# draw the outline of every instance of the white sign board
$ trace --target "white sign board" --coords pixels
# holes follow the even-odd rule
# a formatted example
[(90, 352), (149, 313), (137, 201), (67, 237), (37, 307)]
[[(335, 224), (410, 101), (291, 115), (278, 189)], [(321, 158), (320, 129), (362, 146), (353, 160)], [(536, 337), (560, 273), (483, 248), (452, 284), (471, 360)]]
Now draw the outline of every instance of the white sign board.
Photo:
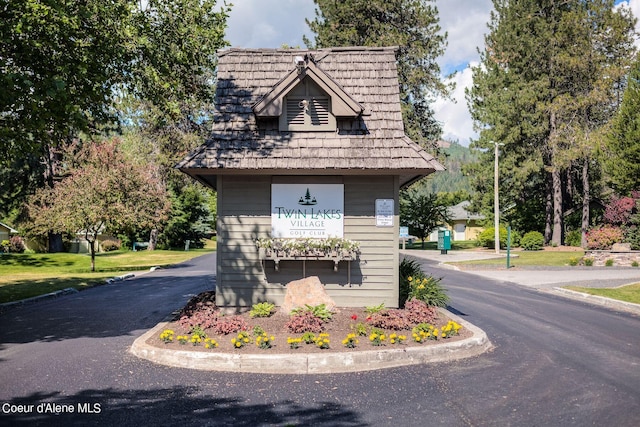
[(409, 228), (405, 226), (401, 226), (400, 228), (399, 226), (399, 237), (401, 238), (405, 238), (409, 237)]
[(272, 184), (271, 193), (271, 221), (273, 238), (316, 238), (343, 237), (344, 199), (344, 184)]
[(392, 227), (394, 224), (394, 199), (376, 199), (375, 204), (376, 227)]

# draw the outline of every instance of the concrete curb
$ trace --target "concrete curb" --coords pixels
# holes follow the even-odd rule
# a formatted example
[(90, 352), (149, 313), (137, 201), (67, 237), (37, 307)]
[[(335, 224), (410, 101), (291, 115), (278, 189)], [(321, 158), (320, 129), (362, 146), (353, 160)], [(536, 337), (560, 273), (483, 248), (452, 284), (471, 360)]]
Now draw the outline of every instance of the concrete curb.
[(447, 316), (472, 332), (472, 337), (459, 341), (442, 343), (420, 347), (409, 347), (401, 349), (372, 350), (349, 353), (337, 353), (333, 352), (289, 354), (236, 354), (209, 352), (194, 352), (183, 350), (172, 350), (148, 345), (146, 341), (166, 327), (168, 322), (162, 322), (135, 340), (129, 351), (136, 356), (162, 365), (199, 370), (272, 374), (316, 374), (357, 372), (420, 364), (451, 361), (480, 355), (493, 347), (484, 331), (456, 315), (445, 310), (441, 309)]
[(558, 287), (551, 288), (552, 293), (568, 298), (576, 300), (580, 300), (588, 303), (605, 307), (612, 309), (615, 309), (640, 315), (640, 304), (636, 304), (604, 297), (571, 290)]
[(79, 292), (79, 291), (74, 288), (66, 288), (57, 291), (24, 299), (0, 304), (0, 313), (13, 308), (49, 299), (56, 298), (61, 296)]

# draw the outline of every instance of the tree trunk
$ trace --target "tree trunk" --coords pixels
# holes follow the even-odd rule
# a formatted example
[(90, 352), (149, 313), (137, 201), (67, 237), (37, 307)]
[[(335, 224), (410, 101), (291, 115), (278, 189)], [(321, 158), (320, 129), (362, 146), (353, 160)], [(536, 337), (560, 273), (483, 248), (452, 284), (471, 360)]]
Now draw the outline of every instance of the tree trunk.
[(553, 194), (553, 227), (551, 243), (557, 246), (562, 245), (563, 219), (563, 197), (561, 173), (559, 168), (555, 167), (552, 172)]
[(54, 253), (63, 252), (63, 242), (62, 235), (59, 233), (48, 232), (48, 253)]
[(91, 272), (95, 272), (95, 239), (92, 241), (88, 239), (86, 240), (89, 242), (89, 246), (91, 258)]
[(589, 171), (589, 157), (585, 158), (582, 170), (583, 192), (582, 220), (581, 225), (581, 247), (585, 249), (587, 245), (586, 238), (586, 234), (589, 226), (590, 220), (590, 194)]
[(552, 177), (549, 172), (545, 172), (545, 224), (544, 239), (545, 245), (550, 244), (552, 236), (553, 210), (552, 183)]
[(149, 244), (147, 250), (151, 251), (156, 249), (157, 243), (158, 234), (158, 230), (154, 228), (154, 229), (151, 230), (149, 238)]

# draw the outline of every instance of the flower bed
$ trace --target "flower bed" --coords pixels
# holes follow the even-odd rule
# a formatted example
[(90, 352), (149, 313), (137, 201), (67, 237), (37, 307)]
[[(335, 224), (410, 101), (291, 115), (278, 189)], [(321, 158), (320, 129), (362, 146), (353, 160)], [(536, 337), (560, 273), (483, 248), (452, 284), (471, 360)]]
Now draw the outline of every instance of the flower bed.
[[(209, 311), (209, 316), (241, 328), (237, 331), (225, 333), (215, 332), (225, 330), (216, 321), (209, 322), (209, 328), (195, 329), (200, 339), (192, 340), (194, 328), (187, 322), (177, 320), (169, 323), (164, 330), (149, 339), (147, 343), (156, 347), (194, 351), (215, 352), (273, 354), (283, 353), (285, 354), (331, 352), (355, 352), (365, 350), (395, 349), (407, 347), (430, 346), (442, 341), (455, 341), (470, 337), (471, 333), (440, 314), (430, 323), (409, 323), (398, 326), (397, 318), (412, 317), (403, 315), (404, 310), (389, 310), (393, 315), (385, 319), (381, 312), (371, 313), (371, 308), (340, 308), (325, 321), (320, 331), (313, 333), (291, 333), (287, 326), (291, 319), (290, 315), (279, 313), (266, 317), (251, 317), (248, 311), (238, 314), (224, 315), (210, 303), (210, 294), (194, 304)], [(167, 340), (169, 335), (187, 337), (184, 344), (180, 344), (177, 339)], [(391, 321), (388, 328), (383, 327), (385, 320)], [(205, 337), (200, 337), (200, 331), (205, 333)]]

